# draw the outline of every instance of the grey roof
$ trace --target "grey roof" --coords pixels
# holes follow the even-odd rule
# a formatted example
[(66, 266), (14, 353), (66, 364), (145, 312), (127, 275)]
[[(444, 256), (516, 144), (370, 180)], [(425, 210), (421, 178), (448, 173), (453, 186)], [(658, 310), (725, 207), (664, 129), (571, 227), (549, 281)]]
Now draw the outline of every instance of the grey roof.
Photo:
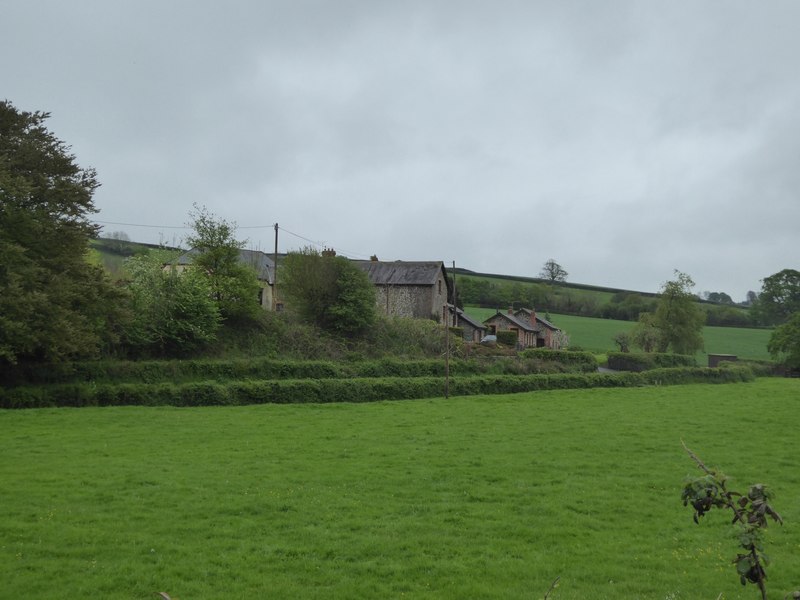
[[(536, 319), (537, 323), (540, 323), (549, 328), (556, 331), (560, 331), (560, 328), (554, 325), (547, 320), (538, 316), (536, 313)], [(517, 313), (524, 312), (530, 320), (530, 316), (535, 313), (533, 310), (526, 308), (521, 308), (516, 311)]]
[[(258, 279), (273, 284), (274, 262), (267, 254), (262, 251), (239, 249), (239, 261), (244, 264), (251, 267), (256, 271)], [(192, 265), (195, 256), (200, 253), (197, 249), (193, 248), (178, 257), (176, 264), (180, 266)]]
[[(466, 322), (475, 329), (484, 330), (488, 328), (481, 323), (475, 320), (466, 314), (462, 309), (458, 308), (457, 311), (457, 315), (458, 319)], [(453, 306), (448, 304), (449, 310), (451, 314), (453, 310)]]
[(444, 264), (440, 261), (425, 262), (403, 261), (386, 262), (380, 261), (352, 261), (360, 268), (366, 272), (371, 282), (375, 285), (435, 285), (440, 275), (444, 274)]
[(509, 321), (513, 324), (519, 327), (524, 330), (534, 332), (535, 328), (531, 324), (529, 321), (525, 321), (520, 319), (514, 315), (498, 311), (495, 315), (484, 320), (484, 324), (488, 322), (499, 317), (503, 318)]

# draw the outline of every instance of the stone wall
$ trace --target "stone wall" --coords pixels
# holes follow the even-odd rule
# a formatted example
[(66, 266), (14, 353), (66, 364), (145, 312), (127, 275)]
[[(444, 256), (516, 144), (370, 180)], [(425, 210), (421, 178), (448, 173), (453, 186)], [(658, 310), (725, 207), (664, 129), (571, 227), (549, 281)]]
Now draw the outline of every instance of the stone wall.
[(447, 298), (446, 284), (442, 283), (442, 293), (439, 293), (438, 285), (432, 286), (390, 285), (386, 286), (380, 285), (376, 286), (376, 303), (378, 310), (385, 314), (404, 317), (429, 319), (434, 318), (441, 320), (444, 313), (444, 308)]

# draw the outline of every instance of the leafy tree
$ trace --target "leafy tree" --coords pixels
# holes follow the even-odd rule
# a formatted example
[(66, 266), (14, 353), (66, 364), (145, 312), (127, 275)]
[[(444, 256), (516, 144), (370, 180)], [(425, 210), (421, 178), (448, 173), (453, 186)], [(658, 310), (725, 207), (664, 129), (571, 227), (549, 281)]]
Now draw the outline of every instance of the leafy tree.
[(631, 336), (629, 332), (618, 332), (613, 336), (613, 340), (615, 344), (619, 347), (619, 351), (625, 353), (630, 352), (631, 340)]
[(641, 313), (637, 323), (632, 329), (630, 333), (630, 341), (632, 345), (637, 347), (646, 352), (653, 352), (660, 347), (662, 343), (663, 333), (660, 328), (656, 325), (655, 316), (651, 313)]
[(561, 267), (555, 260), (551, 258), (544, 264), (541, 272), (540, 273), (540, 277), (547, 280), (552, 284), (565, 282), (568, 275), (568, 272)]
[(0, 363), (15, 363), (21, 360), (41, 360), (50, 361), (97, 355), (116, 341), (122, 312), (120, 305), (121, 292), (113, 288), (101, 268), (86, 261), (89, 240), (97, 234), (97, 228), (87, 217), (96, 211), (92, 197), (99, 184), (94, 170), (80, 168), (66, 145), (46, 129), (45, 122), (49, 113), (19, 111), (7, 100), (0, 103)]
[(139, 256), (128, 259), (126, 266), (132, 277), (129, 286), (133, 318), (125, 330), (125, 342), (133, 354), (144, 354), (158, 356), (176, 356), (192, 354), (215, 340), (221, 321), (219, 310), (211, 295), (208, 279), (195, 269), (179, 275), (174, 268), (165, 271), (163, 267), (164, 261), (158, 252), (147, 256)]
[(705, 320), (705, 314), (699, 307), (696, 301), (696, 296), (690, 291), (694, 286), (694, 282), (689, 275), (675, 270), (676, 279), (665, 283), (662, 288), (659, 303), (654, 316), (654, 325), (660, 330), (662, 335), (659, 346), (660, 352), (669, 349), (678, 354), (693, 354), (704, 347), (702, 331)]
[(733, 300), (730, 295), (724, 292), (704, 292), (704, 296), (707, 301), (725, 304), (734, 304)]
[(800, 371), (800, 312), (796, 312), (792, 316), (786, 323), (776, 328), (773, 332), (768, 343), (768, 350), (775, 359), (780, 361), (787, 367), (793, 370)]
[(375, 293), (374, 289), (366, 274), (346, 258), (328, 254), (324, 255), (311, 248), (288, 254), (280, 270), (281, 286), (291, 308), (305, 319), (329, 331), (346, 335), (354, 335), (364, 332), (376, 319)]
[(787, 321), (792, 314), (800, 311), (800, 271), (792, 269), (785, 269), (762, 280), (762, 290), (753, 306), (759, 322), (768, 325), (783, 323)]
[(194, 211), (190, 213), (190, 226), (194, 231), (185, 239), (195, 253), (193, 264), (207, 279), (214, 300), (223, 319), (253, 318), (260, 310), (258, 300), (259, 284), (255, 270), (240, 261), (240, 250), (246, 242), (235, 239), (236, 224), (216, 217), (204, 207), (198, 207), (195, 203)]
[(607, 318), (631, 321), (636, 321), (641, 313), (654, 311), (657, 303), (653, 298), (645, 298), (641, 294), (629, 292), (617, 292), (612, 297), (608, 303), (602, 306), (598, 312), (603, 318)]

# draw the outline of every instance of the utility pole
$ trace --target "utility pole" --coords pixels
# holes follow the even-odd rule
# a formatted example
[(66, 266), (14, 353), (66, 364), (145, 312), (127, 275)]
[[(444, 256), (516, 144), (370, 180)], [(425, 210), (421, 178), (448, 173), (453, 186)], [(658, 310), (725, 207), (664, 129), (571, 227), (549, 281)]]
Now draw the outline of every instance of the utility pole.
[(273, 270), (273, 282), (272, 305), (272, 310), (274, 313), (277, 309), (277, 294), (278, 286), (277, 282), (278, 260), (278, 235), (279, 227), (277, 222), (274, 226), (275, 236), (273, 263), (274, 263)]
[(455, 261), (452, 262), (453, 274), (453, 306), (454, 310), (453, 315), (453, 326), (458, 328), (457, 317), (457, 303), (456, 284), (456, 280)]
[[(445, 324), (446, 349), (445, 358), (445, 398), (449, 399), (450, 377), (450, 367), (449, 362), (451, 349), (450, 348), (450, 329), (451, 323), (450, 319), (448, 302), (446, 300), (445, 305), (445, 314), (443, 320)], [(454, 278), (453, 295), (453, 304), (455, 301), (455, 280)], [(454, 304), (453, 305), (454, 315), (456, 309)], [(453, 267), (455, 270), (455, 263), (453, 260)], [(453, 275), (455, 279), (455, 271)]]

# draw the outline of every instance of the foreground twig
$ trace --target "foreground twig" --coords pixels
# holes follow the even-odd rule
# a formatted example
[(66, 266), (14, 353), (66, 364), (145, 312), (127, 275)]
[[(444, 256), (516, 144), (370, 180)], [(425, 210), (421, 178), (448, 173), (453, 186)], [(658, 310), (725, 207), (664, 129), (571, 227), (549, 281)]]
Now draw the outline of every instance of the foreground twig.
[(560, 580), (560, 576), (559, 576), (555, 578), (550, 587), (544, 596), (544, 600), (548, 600), (549, 596), (550, 598), (550, 593), (557, 587)]
[(772, 497), (767, 487), (762, 484), (751, 485), (746, 495), (727, 489), (727, 477), (721, 471), (707, 467), (704, 462), (681, 441), (683, 447), (690, 457), (706, 475), (686, 482), (682, 494), (683, 506), (691, 505), (694, 510), (693, 520), (697, 523), (702, 516), (713, 508), (729, 509), (734, 513), (732, 523), (740, 525), (739, 543), (746, 553), (739, 553), (733, 561), (742, 584), (749, 582), (757, 585), (763, 600), (767, 598), (765, 584), (767, 559), (763, 552), (763, 530), (767, 525), (767, 515), (782, 525), (782, 519), (767, 501)]

